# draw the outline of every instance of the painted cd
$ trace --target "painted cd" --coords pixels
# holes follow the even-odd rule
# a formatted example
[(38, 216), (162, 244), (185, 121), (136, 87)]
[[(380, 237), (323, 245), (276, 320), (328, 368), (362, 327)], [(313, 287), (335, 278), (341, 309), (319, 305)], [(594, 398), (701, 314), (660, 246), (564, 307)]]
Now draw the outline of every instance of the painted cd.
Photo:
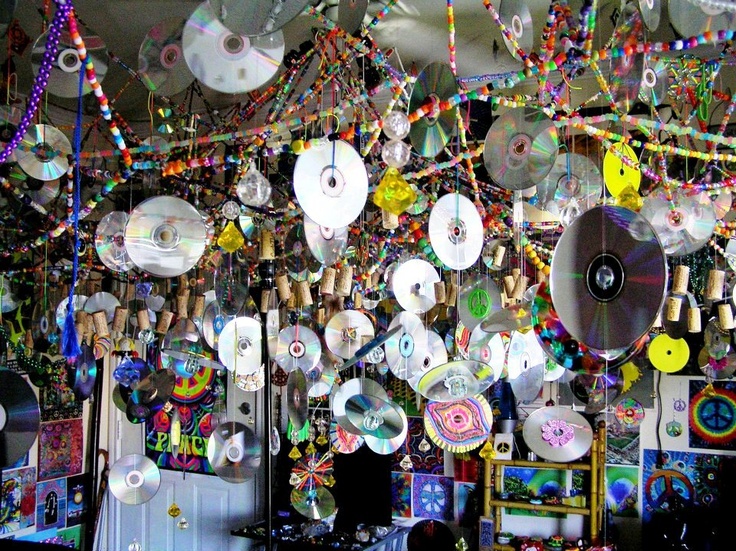
[(416, 314), (423, 314), (436, 305), (435, 284), (440, 281), (440, 277), (433, 265), (424, 260), (414, 258), (401, 263), (395, 271), (391, 279), (391, 287), (398, 304), (407, 311)]
[[(80, 74), (84, 70), (82, 61), (69, 31), (64, 27), (60, 32), (57, 50), (53, 58), (46, 91), (63, 98), (78, 98)], [(77, 20), (80, 34), (83, 41), (86, 53), (93, 63), (95, 76), (98, 83), (102, 83), (108, 70), (108, 53), (104, 41), (95, 33), (83, 25)], [(34, 73), (37, 77), (41, 69), (46, 51), (46, 44), (52, 31), (48, 30), (37, 38), (31, 53), (31, 62)], [(83, 94), (87, 94), (93, 90), (86, 77), (83, 83)]]
[(139, 505), (147, 502), (155, 496), (159, 489), (161, 477), (160, 471), (154, 462), (146, 456), (139, 454), (129, 454), (121, 457), (110, 467), (108, 487), (115, 498), (121, 502), (130, 505)]
[(170, 196), (148, 198), (140, 203), (132, 210), (125, 228), (124, 236), (126, 249), (131, 260), (138, 268), (152, 275), (160, 277), (176, 277), (190, 270), (200, 259), (206, 247), (207, 229), (200, 213), (191, 205), (182, 199)]
[(330, 428), (330, 441), (333, 447), (340, 453), (354, 453), (358, 448), (364, 444), (364, 440), (363, 436), (350, 433), (341, 427), (336, 421), (332, 421)]
[(716, 222), (715, 210), (712, 202), (706, 192), (695, 195), (671, 192), (669, 200), (664, 190), (658, 190), (651, 193), (644, 198), (643, 205), (640, 212), (649, 222), (659, 238), (665, 253), (669, 256), (682, 256), (690, 254), (703, 247), (712, 237)]
[(471, 200), (458, 193), (450, 193), (440, 198), (433, 207), (430, 214), (428, 229), (432, 248), (444, 265), (455, 270), (462, 270), (470, 267), (477, 261), (483, 248), (483, 223), (477, 209)]
[(285, 47), (283, 33), (278, 31), (261, 36), (249, 37), (230, 31), (216, 17), (209, 3), (203, 1), (188, 19), (183, 29), (182, 40), (185, 61), (193, 75), (205, 85), (220, 92), (231, 94), (239, 94), (257, 89), (270, 80), (277, 72), (283, 59)]
[(359, 153), (346, 141), (338, 140), (314, 146), (298, 156), (294, 169), (293, 187), (297, 200), (307, 216), (319, 225), (330, 228), (339, 228), (347, 226), (359, 216), (365, 206), (368, 193), (368, 178), (365, 166)]
[(400, 327), (399, 331), (385, 342), (384, 348), (386, 353), (386, 360), (393, 374), (399, 379), (406, 380), (422, 369), (428, 343), (427, 331), (420, 318), (415, 314), (408, 312), (401, 312), (391, 322), (389, 329)]
[(318, 520), (323, 519), (331, 515), (335, 512), (335, 499), (331, 492), (323, 486), (302, 490), (295, 488), (291, 491), (290, 498), (291, 504), (297, 512), (306, 517), (313, 520)]
[(16, 157), (19, 165), (28, 176), (44, 181), (51, 181), (59, 178), (68, 171), (68, 156), (72, 154), (72, 147), (68, 139), (61, 131), (54, 127), (46, 124), (37, 124), (30, 127), (23, 137), (16, 151)]
[[(66, 318), (68, 310), (69, 297), (65, 297), (58, 305), (56, 309), (56, 324), (60, 331), (63, 331), (66, 322)], [(74, 312), (82, 310), (88, 297), (83, 295), (72, 295), (72, 304)]]
[[(509, 31), (521, 50), (528, 56), (532, 52), (534, 41), (534, 35), (533, 22), (528, 5), (520, 0), (502, 0), (499, 9), (499, 13), (501, 20)], [(508, 51), (516, 60), (522, 60), (511, 41), (502, 34), (503, 41)]]
[(93, 349), (89, 346), (83, 343), (81, 347), (81, 353), (69, 367), (68, 374), (68, 382), (72, 389), (77, 400), (81, 402), (91, 396), (94, 389), (97, 372), (97, 366)]
[(224, 26), (234, 32), (247, 36), (258, 36), (271, 33), (281, 28), (300, 14), (309, 2), (305, 0), (250, 0), (246, 1), (238, 0), (208, 0), (213, 12)]
[(467, 329), (471, 331), (490, 315), (502, 309), (501, 295), (497, 285), (491, 278), (482, 274), (476, 274), (467, 278), (458, 291), (457, 306), (459, 317)]
[(348, 227), (340, 227), (332, 228), (320, 225), (313, 221), (309, 216), (305, 215), (303, 223), (304, 231), (304, 236), (312, 256), (324, 266), (331, 266), (337, 262), (344, 254), (348, 245)]
[(604, 156), (603, 165), (603, 174), (606, 187), (611, 196), (616, 197), (626, 188), (630, 187), (637, 191), (639, 190), (641, 179), (641, 172), (638, 166), (638, 159), (632, 148), (624, 142), (617, 142), (609, 147)]
[(408, 431), (408, 421), (405, 413), (403, 409), (399, 409), (398, 411), (402, 421), (402, 430), (400, 434), (393, 438), (378, 438), (373, 436), (367, 435), (364, 437), (366, 446), (374, 452), (380, 455), (388, 455), (394, 453), (405, 444)]
[(640, 402), (632, 398), (626, 398), (622, 399), (616, 406), (615, 411), (615, 416), (618, 422), (627, 430), (637, 429), (643, 421), (645, 416), (644, 408)]
[(83, 310), (91, 315), (101, 311), (105, 313), (106, 319), (108, 324), (112, 322), (115, 314), (116, 308), (120, 307), (120, 301), (111, 293), (102, 291), (95, 293), (88, 298), (84, 303)]
[(298, 368), (305, 372), (315, 366), (319, 360), (321, 352), (321, 347), (319, 338), (314, 331), (303, 325), (287, 326), (279, 332), (276, 353), (273, 358), (287, 373)]
[(542, 208), (549, 210), (554, 208), (561, 209), (568, 205), (574, 199), (583, 212), (595, 206), (602, 195), (603, 179), (598, 168), (592, 160), (586, 156), (572, 152), (558, 155), (550, 172), (537, 186), (538, 205)]
[(540, 408), (530, 414), (524, 424), (523, 431), (524, 441), (538, 457), (555, 462), (569, 462), (574, 461), (586, 454), (592, 445), (593, 437), (593, 431), (586, 418), (571, 409), (553, 406)]
[(492, 368), (488, 365), (480, 362), (468, 360), (456, 360), (444, 364), (426, 372), (417, 385), (417, 391), (427, 399), (444, 402), (459, 400), (473, 396), (487, 389), (494, 381), (494, 373)]
[(345, 412), (348, 423), (341, 425), (350, 432), (357, 432), (364, 436), (371, 436), (383, 439), (389, 439), (397, 437), (403, 430), (403, 420), (400, 413), (401, 409), (399, 405), (392, 401), (380, 398), (367, 394), (359, 394), (350, 397), (345, 404)]
[(128, 213), (121, 211), (112, 211), (104, 216), (98, 223), (95, 234), (95, 247), (99, 258), (105, 266), (114, 271), (125, 272), (131, 269), (134, 265), (127, 252), (125, 245), (124, 233), (128, 218)]
[(559, 141), (557, 129), (547, 115), (540, 111), (524, 107), (509, 110), (494, 121), (485, 138), (484, 164), (494, 182), (502, 188), (510, 190), (523, 190), (529, 188), (542, 181), (552, 169), (558, 153)]
[(493, 417), (491, 406), (481, 394), (461, 400), (452, 402), (428, 402), (423, 416), (425, 430), (430, 439), (439, 447), (454, 453), (464, 453), (477, 448), (484, 444), (491, 432)]
[(209, 437), (207, 444), (207, 458), (215, 473), (225, 481), (233, 483), (241, 483), (253, 477), (260, 466), (262, 451), (261, 444), (253, 431), (241, 423), (229, 421), (218, 425)]
[(224, 326), (219, 336), (217, 349), (220, 361), (228, 370), (243, 374), (253, 373), (261, 367), (262, 357), (262, 324), (251, 317), (237, 317), (227, 322)]
[(368, 317), (360, 311), (346, 310), (337, 313), (330, 319), (325, 327), (324, 334), (325, 343), (331, 352), (344, 359), (351, 359), (364, 343), (373, 339), (375, 334), (373, 325)]
[(654, 322), (663, 304), (667, 282), (667, 266), (666, 257), (654, 230), (644, 217), (626, 208), (615, 206), (598, 206), (582, 214), (564, 231), (557, 244), (551, 266), (550, 286), (552, 298), (557, 314), (567, 330), (579, 341), (596, 350), (609, 350), (629, 347), (646, 334)]
[(184, 58), (182, 43), (183, 30), (186, 20), (182, 18), (172, 18), (161, 21), (148, 31), (139, 49), (138, 58), (138, 73), (148, 90), (159, 96), (169, 96), (174, 95), (186, 89), (195, 79)]
[(60, 187), (61, 187), (59, 179), (45, 181), (28, 176), (18, 165), (14, 165), (7, 179), (12, 183), (29, 198), (39, 205), (46, 206), (59, 196)]
[(666, 102), (669, 86), (668, 65), (662, 60), (655, 61), (645, 56), (641, 85), (639, 92), (640, 99), (646, 103), (653, 106), (658, 106)]
[(39, 404), (33, 389), (29, 383), (20, 375), (4, 368), (0, 373), (0, 409), (2, 409), (4, 422), (0, 432), (0, 468), (9, 467), (26, 454), (36, 440), (40, 426), (40, 413)]
[(409, 101), (409, 112), (411, 113), (431, 102), (433, 109), (429, 114), (415, 121), (411, 126), (409, 135), (413, 148), (424, 157), (432, 158), (438, 155), (445, 147), (453, 135), (456, 127), (457, 105), (445, 111), (439, 111), (439, 103), (448, 99), (458, 93), (458, 87), (450, 66), (442, 62), (433, 62), (425, 67), (418, 76), (411, 93)]

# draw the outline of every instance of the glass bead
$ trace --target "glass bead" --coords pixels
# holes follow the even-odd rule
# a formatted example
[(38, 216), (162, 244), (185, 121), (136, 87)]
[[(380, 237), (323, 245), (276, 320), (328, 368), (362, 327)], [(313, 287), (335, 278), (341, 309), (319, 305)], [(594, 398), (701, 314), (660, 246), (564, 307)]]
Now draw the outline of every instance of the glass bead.
[(246, 173), (238, 182), (236, 188), (236, 192), (241, 202), (246, 205), (256, 207), (263, 206), (270, 200), (272, 189), (270, 182), (251, 164)]
[(227, 224), (225, 228), (222, 232), (217, 241), (218, 246), (219, 246), (228, 253), (232, 253), (243, 247), (245, 242), (243, 234), (237, 228), (231, 219)]
[(402, 214), (417, 198), (416, 194), (396, 168), (388, 168), (375, 191), (373, 201), (376, 205), (396, 215)]
[(391, 140), (400, 140), (404, 138), (409, 134), (411, 125), (407, 115), (400, 111), (391, 111), (383, 120), (383, 133)]
[(237, 218), (240, 214), (240, 206), (234, 201), (230, 200), (223, 204), (221, 211), (223, 216), (228, 220), (233, 220)]
[(395, 140), (390, 140), (383, 145), (381, 155), (382, 159), (389, 167), (400, 168), (404, 166), (409, 162), (411, 153), (411, 147), (403, 141)]

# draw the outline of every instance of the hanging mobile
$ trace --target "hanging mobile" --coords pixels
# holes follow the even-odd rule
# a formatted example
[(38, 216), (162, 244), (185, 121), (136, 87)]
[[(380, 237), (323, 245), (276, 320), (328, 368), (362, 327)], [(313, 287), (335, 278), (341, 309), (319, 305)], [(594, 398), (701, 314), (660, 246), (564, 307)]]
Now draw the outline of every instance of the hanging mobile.
[(680, 388), (679, 397), (673, 401), (673, 420), (665, 424), (666, 433), (671, 437), (675, 438), (680, 436), (683, 432), (683, 427), (681, 423), (675, 419), (675, 412), (684, 412), (688, 404), (682, 399), (682, 383), (680, 383)]

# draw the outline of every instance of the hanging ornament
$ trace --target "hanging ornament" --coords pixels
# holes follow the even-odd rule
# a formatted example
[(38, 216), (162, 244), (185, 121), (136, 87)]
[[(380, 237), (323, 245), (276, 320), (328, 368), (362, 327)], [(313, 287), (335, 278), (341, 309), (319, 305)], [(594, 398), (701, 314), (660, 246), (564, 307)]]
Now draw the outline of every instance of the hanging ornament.
[(181, 530), (185, 530), (189, 527), (189, 523), (186, 518), (182, 517), (177, 523), (177, 527)]
[(666, 424), (666, 432), (669, 436), (674, 438), (680, 436), (683, 432), (683, 428), (681, 423), (676, 420), (672, 420)]
[(229, 220), (225, 228), (220, 235), (217, 241), (218, 246), (219, 246), (228, 253), (232, 253), (242, 248), (245, 242), (243, 234), (238, 229), (232, 220)]
[(234, 220), (240, 216), (240, 207), (238, 203), (232, 200), (225, 202), (221, 208), (221, 212), (224, 217), (228, 220)]
[(406, 454), (399, 463), (401, 467), (404, 471), (408, 471), (413, 469), (413, 463), (409, 454)]
[(430, 450), (431, 446), (429, 442), (427, 441), (426, 437), (424, 437), (418, 446), (418, 448), (421, 452), (425, 453)]
[(389, 140), (383, 145), (381, 153), (382, 160), (390, 167), (398, 169), (404, 166), (409, 162), (411, 154), (411, 147), (405, 142), (398, 140)]
[(379, 207), (396, 215), (400, 215), (417, 199), (417, 195), (396, 168), (388, 168), (374, 194), (373, 201)]
[(181, 439), (181, 424), (178, 407), (174, 407), (171, 421), (170, 430), (170, 438), (172, 454), (174, 458), (178, 457), (179, 448)]
[(482, 459), (487, 460), (493, 459), (495, 456), (495, 451), (493, 446), (490, 441), (486, 441), (486, 442), (480, 450), (479, 455)]
[(128, 551), (142, 551), (142, 545), (138, 542), (136, 538), (135, 537), (131, 543), (130, 543), (128, 547)]
[(411, 128), (411, 124), (407, 115), (400, 111), (391, 111), (383, 120), (382, 127), (384, 134), (391, 140), (400, 140), (406, 137), (409, 133)]
[(270, 199), (272, 191), (271, 185), (267, 178), (258, 171), (252, 163), (242, 178), (238, 182), (236, 189), (237, 196), (243, 204), (248, 206), (257, 207), (265, 205)]
[(635, 187), (627, 183), (615, 198), (615, 205), (627, 208), (630, 210), (637, 212), (643, 207), (643, 198)]
[(172, 503), (168, 509), (167, 514), (173, 518), (177, 518), (181, 513), (181, 509), (179, 507), (176, 503)]

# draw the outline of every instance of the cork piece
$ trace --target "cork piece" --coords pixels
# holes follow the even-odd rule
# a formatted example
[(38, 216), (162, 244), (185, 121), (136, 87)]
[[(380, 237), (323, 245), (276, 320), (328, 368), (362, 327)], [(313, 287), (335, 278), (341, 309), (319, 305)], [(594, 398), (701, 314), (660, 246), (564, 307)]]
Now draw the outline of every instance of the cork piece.
[(168, 331), (172, 321), (174, 315), (171, 311), (167, 310), (162, 310), (158, 318), (158, 322), (156, 326), (156, 332), (163, 334)]
[(108, 327), (107, 318), (107, 313), (103, 310), (92, 313), (92, 317), (94, 329), (94, 333), (100, 336), (109, 336), (110, 334)]
[(677, 296), (668, 296), (666, 303), (666, 317), (667, 321), (675, 322), (679, 320), (683, 301), (681, 297)]
[(440, 282), (435, 282), (434, 287), (436, 302), (438, 304), (445, 304), (447, 298), (446, 285), (444, 281), (438, 281)]
[(672, 293), (681, 295), (685, 295), (687, 291), (689, 279), (689, 274), (690, 270), (689, 267), (682, 265), (675, 266), (672, 289)]
[(112, 326), (113, 331), (120, 333), (124, 332), (127, 324), (129, 314), (129, 310), (121, 306), (117, 306), (115, 310)]
[(688, 309), (688, 331), (691, 333), (697, 333), (701, 332), (702, 328), (701, 323), (701, 311), (699, 307), (693, 307)]
[(710, 270), (708, 276), (706, 291), (706, 299), (715, 301), (723, 299), (723, 291), (725, 280), (725, 272), (720, 270)]
[(353, 270), (352, 266), (343, 266), (338, 273), (335, 288), (335, 293), (337, 296), (344, 297), (350, 296), (352, 290), (353, 274)]
[(321, 279), (320, 292), (321, 295), (330, 295), (334, 294), (337, 271), (335, 268), (328, 267), (323, 270), (323, 274)]
[(273, 233), (264, 228), (260, 230), (259, 243), (259, 260), (275, 260), (275, 239)]
[(289, 280), (288, 275), (284, 274), (280, 274), (275, 277), (275, 281), (276, 287), (280, 301), (287, 302), (291, 297), (291, 290), (289, 284)]

